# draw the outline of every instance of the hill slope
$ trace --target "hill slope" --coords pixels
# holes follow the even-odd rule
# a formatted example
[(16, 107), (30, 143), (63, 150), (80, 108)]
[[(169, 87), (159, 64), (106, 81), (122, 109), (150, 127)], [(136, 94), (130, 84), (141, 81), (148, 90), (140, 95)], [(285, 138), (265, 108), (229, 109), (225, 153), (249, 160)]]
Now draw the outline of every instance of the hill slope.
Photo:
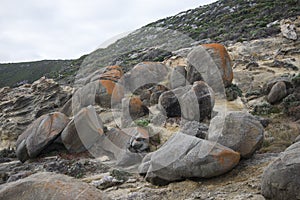
[(35, 80), (44, 75), (60, 80), (65, 83), (71, 83), (74, 79), (75, 73), (83, 60), (78, 78), (100, 67), (117, 64), (122, 66), (126, 72), (140, 61), (161, 61), (166, 57), (171, 56), (173, 51), (199, 43), (214, 42), (220, 42), (224, 43), (248, 40), (277, 35), (280, 31), (278, 23), (281, 19), (293, 17), (300, 15), (300, 0), (289, 0), (285, 1), (275, 0), (268, 0), (264, 1), (256, 0), (221, 0), (214, 3), (186, 11), (180, 13), (174, 16), (159, 20), (149, 24), (135, 31), (104, 49), (99, 49), (93, 52), (86, 57), (74, 61), (77, 67), (73, 67), (70, 61), (53, 61), (50, 68), (49, 61), (28, 63), (26, 68), (23, 64), (8, 64), (0, 65), (0, 87), (7, 85), (12, 86), (23, 80)]

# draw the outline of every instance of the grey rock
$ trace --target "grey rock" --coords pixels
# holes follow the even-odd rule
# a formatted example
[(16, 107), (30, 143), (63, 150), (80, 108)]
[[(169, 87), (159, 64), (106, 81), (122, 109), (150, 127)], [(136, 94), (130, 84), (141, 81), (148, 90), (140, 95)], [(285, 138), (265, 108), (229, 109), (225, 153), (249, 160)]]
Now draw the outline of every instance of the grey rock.
[(111, 176), (104, 176), (101, 180), (97, 181), (93, 181), (90, 183), (99, 189), (107, 189), (107, 188), (122, 184), (125, 181), (119, 180)]
[(181, 86), (186, 86), (188, 84), (187, 79), (187, 73), (184, 66), (177, 66), (173, 68), (172, 69), (170, 76), (170, 81), (169, 79), (170, 84), (170, 88), (173, 89), (177, 88)]
[(76, 115), (81, 109), (90, 105), (98, 105), (104, 108), (111, 108), (111, 106), (120, 103), (122, 98), (123, 98), (124, 93), (123, 92), (123, 87), (120, 85), (111, 80), (95, 80), (80, 88), (73, 94), (72, 101), (72, 109), (73, 115)]
[(294, 23), (292, 23), (292, 21), (288, 19), (287, 19), (280, 21), (280, 28), (282, 33), (285, 38), (292, 40), (297, 40), (298, 37), (296, 32), (296, 28)]
[(206, 83), (202, 81), (196, 81), (192, 86), (190, 85), (184, 87), (180, 87), (175, 89), (171, 91), (168, 91), (162, 94), (159, 99), (159, 108), (164, 111), (167, 117), (181, 117), (188, 120), (195, 121), (201, 121), (206, 118), (210, 118), (212, 110), (214, 106), (214, 93), (210, 87)]
[(202, 81), (204, 80), (202, 76), (201, 75), (201, 74), (193, 65), (189, 64), (188, 65), (186, 69), (187, 69), (187, 79), (190, 84), (192, 84), (197, 81)]
[(122, 127), (127, 127), (135, 120), (148, 115), (149, 114), (149, 110), (147, 106), (145, 106), (139, 97), (126, 97), (122, 99), (122, 106), (121, 123)]
[(164, 185), (174, 181), (190, 178), (208, 178), (218, 176), (229, 171), (238, 164), (240, 157), (239, 153), (235, 152), (232, 150), (219, 144), (201, 139), (181, 133), (176, 133), (159, 149), (156, 151), (146, 155), (142, 163), (139, 167), (139, 173), (147, 178), (145, 179), (155, 185)]
[(150, 105), (154, 105), (158, 104), (158, 101), (161, 94), (169, 90), (167, 87), (161, 85), (157, 85), (151, 88), (150, 89), (151, 94), (150, 98), (149, 102), (150, 100)]
[(264, 129), (260, 122), (256, 118), (250, 114), (243, 112), (230, 112), (224, 117), (226, 118), (217, 116), (211, 120), (211, 126), (218, 127), (215, 129), (210, 129), (208, 135), (208, 140), (217, 142), (240, 153), (242, 157), (247, 158), (253, 155), (256, 150), (261, 147), (264, 137)]
[(93, 146), (101, 137), (103, 134), (103, 126), (102, 122), (100, 118), (96, 112), (94, 106), (88, 106), (87, 108), (83, 108), (67, 125), (63, 131), (61, 135), (62, 142), (68, 151), (74, 153), (79, 153), (87, 150)]
[(300, 143), (298, 142), (288, 148), (273, 162), (266, 168), (263, 174), (262, 179), (262, 193), (265, 198), (270, 199), (279, 200), (300, 199)]
[(104, 153), (110, 152), (107, 155), (116, 160), (116, 165), (125, 167), (132, 166), (139, 164), (144, 157), (145, 153), (149, 151), (149, 136), (148, 131), (142, 128), (138, 127), (129, 127), (131, 128), (119, 129), (112, 129), (106, 133), (104, 139), (103, 137), (100, 143), (100, 147), (105, 151), (98, 153)]
[(202, 123), (195, 121), (190, 121), (182, 120), (181, 123), (180, 132), (181, 132), (188, 135), (194, 136), (201, 139), (206, 139), (208, 132), (208, 126)]
[(17, 199), (20, 200), (43, 199), (46, 200), (55, 199), (60, 200), (71, 199), (75, 199), (90, 200), (99, 199), (103, 200), (107, 199), (103, 193), (99, 190), (94, 187), (73, 178), (69, 177), (65, 175), (61, 175), (53, 173), (45, 172), (41, 172), (43, 173), (38, 173), (25, 178), (18, 181), (9, 183), (3, 186), (0, 191), (0, 199), (13, 200)]
[(286, 91), (287, 89), (288, 93), (291, 93), (291, 91), (293, 87), (293, 85), (291, 81), (291, 79), (292, 78), (283, 76), (281, 77), (277, 77), (273, 78), (265, 83), (263, 86), (262, 91), (263, 94), (268, 95), (270, 92), (272, 88), (276, 83), (280, 82), (284, 82), (286, 86)]
[(121, 81), (121, 84), (125, 86), (126, 90), (133, 92), (139, 88), (147, 84), (157, 84), (166, 80), (168, 74), (170, 70), (164, 64), (156, 62), (143, 62), (138, 64), (134, 67), (134, 68), (129, 71), (131, 72), (126, 73)]
[[(189, 65), (187, 69), (187, 78), (190, 83), (193, 83), (194, 81), (198, 81), (198, 79), (203, 80), (208, 83), (208, 85), (212, 87), (215, 92), (220, 91), (220, 87), (222, 88), (229, 86), (232, 82), (233, 78), (232, 63), (231, 59), (227, 51), (223, 45), (219, 44), (204, 44), (192, 50), (189, 54), (187, 58)], [(201, 76), (204, 79), (200, 79)]]
[(276, 103), (283, 99), (283, 98), (287, 96), (288, 92), (287, 94), (286, 86), (284, 82), (280, 81), (273, 85), (273, 86), (270, 92), (267, 97), (268, 102), (272, 104)]
[(47, 79), (43, 77), (32, 84), (27, 84), (14, 88), (5, 89), (5, 88), (0, 91), (1, 100), (0, 105), (0, 144), (1, 148), (5, 148), (14, 147), (15, 142), (19, 136), (26, 130), (31, 123), (44, 114), (47, 114), (51, 112), (57, 111), (69, 100), (71, 96), (72, 88), (68, 87), (60, 86), (54, 81), (51, 79)]

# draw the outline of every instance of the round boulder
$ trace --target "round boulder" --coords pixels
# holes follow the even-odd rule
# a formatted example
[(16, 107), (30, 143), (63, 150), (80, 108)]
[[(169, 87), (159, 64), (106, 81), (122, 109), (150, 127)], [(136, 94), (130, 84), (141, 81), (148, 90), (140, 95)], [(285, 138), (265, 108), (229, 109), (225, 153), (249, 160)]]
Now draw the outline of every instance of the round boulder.
[(277, 200), (281, 200), (300, 199), (300, 142), (297, 142), (288, 148), (281, 154), (279, 158), (278, 158), (267, 167), (264, 172), (262, 178), (262, 193), (265, 198), (270, 199)]
[(273, 85), (273, 86), (270, 92), (267, 97), (268, 102), (272, 104), (276, 103), (280, 101), (285, 97), (287, 96), (286, 84), (282, 81), (280, 81)]
[[(225, 87), (229, 86), (232, 82), (233, 78), (232, 62), (230, 57), (225, 47), (221, 44), (215, 43), (210, 44), (204, 44), (190, 52), (187, 59), (189, 64), (187, 71), (187, 78), (190, 83), (200, 80), (205, 80), (211, 86), (213, 85), (208, 82), (211, 81), (218, 81), (216, 80), (210, 80), (213, 79), (219, 79), (218, 74), (222, 80)], [(217, 69), (213, 69), (213, 65), (217, 67)], [(215, 70), (219, 70), (217, 74)], [(219, 84), (221, 83), (216, 83)]]
[(37, 156), (56, 139), (60, 136), (59, 135), (65, 127), (69, 121), (68, 117), (63, 114), (58, 112), (54, 112), (49, 114), (43, 115), (33, 122), (18, 138), (16, 143), (17, 151), (17, 155), (19, 159), (23, 162), (30, 158), (34, 158)]
[(212, 110), (214, 106), (214, 93), (210, 87), (206, 83), (202, 81), (196, 81), (193, 85), (189, 85), (184, 87), (180, 87), (170, 91), (165, 92), (160, 96), (159, 101), (159, 108), (164, 111), (167, 117), (182, 117), (185, 119), (193, 121), (202, 121), (206, 118), (210, 118)]
[(171, 182), (192, 178), (208, 178), (218, 176), (229, 171), (239, 163), (240, 157), (239, 153), (232, 150), (219, 144), (205, 140), (200, 139), (196, 137), (181, 133), (176, 133), (161, 147), (156, 151), (146, 155), (144, 158), (142, 163), (139, 167), (139, 173), (147, 178), (145, 179), (155, 185), (165, 185)]
[(87, 183), (82, 182), (78, 180), (65, 175), (63, 175), (47, 172), (41, 172), (17, 181), (9, 183), (2, 187), (0, 191), (0, 199), (13, 200), (17, 199), (20, 200), (27, 200), (38, 199), (49, 200), (54, 199), (58, 200), (73, 199), (90, 200), (99, 199), (104, 200), (108, 199), (101, 191), (92, 186)]
[(74, 117), (67, 125), (63, 131), (61, 136), (62, 141), (67, 150), (72, 153), (78, 153), (83, 152), (91, 148), (99, 139), (103, 134), (103, 126), (102, 122), (100, 118), (96, 112), (94, 107), (90, 106), (82, 109), (79, 113), (77, 113)]
[(264, 129), (260, 122), (255, 117), (250, 114), (243, 112), (231, 112), (225, 116), (225, 119), (221, 117), (217, 116), (211, 120), (211, 125), (218, 128), (214, 129), (211, 129), (208, 134), (208, 140), (217, 142), (240, 153), (242, 157), (247, 158), (249, 157), (262, 145), (264, 137)]

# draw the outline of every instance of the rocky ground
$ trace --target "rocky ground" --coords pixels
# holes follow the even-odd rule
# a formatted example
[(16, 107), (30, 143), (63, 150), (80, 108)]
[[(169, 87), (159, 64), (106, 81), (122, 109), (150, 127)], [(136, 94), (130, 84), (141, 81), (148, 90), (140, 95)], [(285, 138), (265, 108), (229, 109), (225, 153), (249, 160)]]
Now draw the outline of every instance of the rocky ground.
[[(277, 100), (272, 103), (269, 89), (268, 94), (263, 93), (267, 84), (277, 77), (283, 76), (297, 81), (297, 76), (300, 65), (300, 40), (289, 39), (281, 33), (275, 37), (236, 43), (226, 47), (233, 61), (233, 83), (240, 88), (242, 95), (235, 100), (224, 102), (229, 110), (239, 111), (245, 110), (259, 117), (260, 122), (265, 126), (263, 146), (249, 158), (242, 158), (238, 165), (226, 174), (212, 178), (199, 178), (169, 183), (164, 186), (156, 186), (148, 182), (136, 172), (129, 173), (122, 169), (106, 164), (107, 158), (103, 157), (95, 159), (87, 152), (81, 153), (77, 152), (69, 153), (65, 148), (41, 152), (40, 156), (30, 159), (23, 163), (18, 161), (14, 147), (16, 139), (34, 119), (39, 117), (52, 109), (59, 110), (67, 115), (72, 115), (66, 106), (72, 92), (72, 88), (58, 86), (51, 81), (42, 79), (31, 85), (24, 85), (14, 89), (4, 88), (0, 89), (1, 100), (0, 107), (2, 112), (0, 116), (2, 129), (1, 138), (3, 149), (0, 154), (0, 191), (20, 179), (22, 180), (31, 175), (40, 172), (55, 172), (73, 177), (101, 191), (104, 196), (113, 199), (213, 199), (217, 200), (226, 199), (264, 199), (261, 189), (263, 172), (270, 163), (280, 156), (283, 151), (292, 144), (300, 134), (300, 115), (291, 109), (298, 108), (285, 104), (287, 95), (295, 95), (297, 91), (289, 91), (281, 98), (276, 96), (271, 98)], [(168, 138), (176, 131), (180, 130), (180, 125), (176, 117), (170, 118), (162, 127)], [(104, 111), (96, 107), (97, 112), (105, 125), (109, 128), (116, 128), (116, 124), (112, 122), (113, 117), (110, 109)], [(293, 22), (296, 34), (300, 36), (300, 17)], [(104, 86), (108, 75), (100, 77)], [(216, 100), (216, 107), (221, 107), (225, 104)], [(36, 86), (40, 86), (41, 93), (36, 92)], [(287, 91), (289, 83), (283, 79)], [(114, 78), (121, 75), (114, 71)], [(145, 107), (142, 112), (149, 113)], [(148, 123), (142, 119), (139, 123)], [(17, 104), (24, 101), (28, 104)], [(138, 104), (137, 99), (133, 105)], [(15, 131), (14, 135), (8, 134)], [(101, 129), (105, 130), (101, 123)], [(57, 141), (58, 145), (63, 143)], [(112, 73), (108, 71), (103, 73)]]

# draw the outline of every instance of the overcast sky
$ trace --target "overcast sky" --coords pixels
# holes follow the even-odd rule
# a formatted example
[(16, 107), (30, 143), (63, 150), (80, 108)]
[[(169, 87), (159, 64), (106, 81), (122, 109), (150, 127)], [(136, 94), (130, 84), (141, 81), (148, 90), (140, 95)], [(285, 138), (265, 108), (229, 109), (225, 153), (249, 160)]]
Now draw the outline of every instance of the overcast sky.
[(77, 58), (94, 50), (106, 41), (120, 34), (132, 31), (142, 26), (161, 18), (173, 15), (191, 8), (195, 8), (201, 5), (205, 5), (215, 1), (215, 0), (148, 0), (49, 0), (0, 0), (0, 63), (7, 62), (16, 62), (46, 59), (60, 59)]

